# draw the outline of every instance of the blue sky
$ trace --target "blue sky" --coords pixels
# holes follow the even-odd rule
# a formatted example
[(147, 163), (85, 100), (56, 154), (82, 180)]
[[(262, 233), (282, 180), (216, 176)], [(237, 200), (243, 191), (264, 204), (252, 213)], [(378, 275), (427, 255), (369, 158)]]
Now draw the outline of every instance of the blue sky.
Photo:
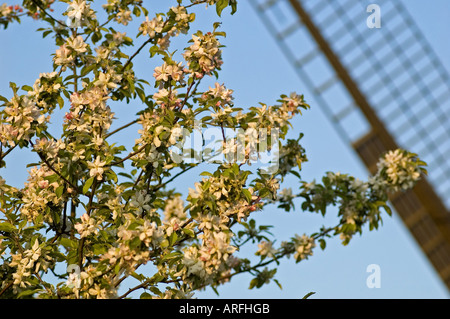
[[(317, 292), (312, 298), (449, 298), (449, 293), (396, 214), (391, 218), (386, 216), (383, 226), (377, 231), (363, 233), (362, 237), (356, 236), (348, 246), (342, 246), (339, 240), (329, 240), (325, 251), (316, 248), (313, 258), (296, 265), (292, 259), (282, 261), (276, 277), (283, 286), (282, 291), (273, 283), (256, 290), (247, 290), (251, 277), (245, 275), (237, 276), (229, 283), (219, 288), (220, 298), (299, 298), (311, 291)], [(223, 57), (224, 63), (219, 81), (235, 91), (235, 104), (243, 107), (255, 105), (259, 102), (274, 103), (280, 94), (296, 91), (303, 94), (312, 108), (294, 120), (293, 138), (302, 132), (306, 135), (302, 140), (309, 159), (302, 170), (302, 179), (309, 180), (320, 178), (326, 171), (337, 171), (354, 175), (360, 178), (366, 178), (367, 172), (349, 146), (341, 140), (323, 112), (315, 103), (313, 94), (307, 91), (271, 36), (247, 1), (240, 0), (237, 14), (230, 16), (224, 11), (222, 29), (227, 32)], [(10, 97), (9, 81), (31, 85), (41, 72), (51, 72), (50, 54), (56, 49), (50, 38), (42, 40), (40, 35), (33, 31), (39, 27), (33, 20), (25, 22), (21, 25), (12, 25), (9, 30), (0, 32), (0, 94)], [(448, 16), (450, 12), (450, 2), (443, 0), (433, 0), (432, 3), (418, 0), (403, 1), (447, 69), (450, 70), (450, 44), (448, 40)], [(279, 242), (297, 233), (312, 233), (321, 226), (333, 223), (332, 209), (326, 218), (297, 211), (288, 213), (269, 207), (255, 217), (260, 224), (274, 224), (273, 233)], [(26, 177), (23, 167), (30, 159), (28, 152), (17, 152), (8, 162), (9, 168), (0, 170), (0, 175), (8, 180), (12, 177), (19, 187)], [(198, 21), (193, 28), (208, 29), (218, 19), (212, 9), (206, 10), (197, 10)], [(366, 269), (369, 264), (379, 264), (381, 271), (381, 288), (368, 288), (365, 281), (369, 274)], [(136, 70), (148, 79), (153, 74), (154, 62), (149, 63), (145, 53), (136, 60)], [(125, 124), (135, 106), (131, 105), (115, 111)], [(150, 14), (164, 7), (168, 1), (153, 0), (149, 2)], [(177, 185), (190, 185), (199, 178), (195, 171), (188, 176), (183, 177)], [(199, 298), (216, 298), (214, 292), (208, 290), (195, 294)], [(129, 134), (120, 137), (129, 140), (135, 130)], [(284, 186), (295, 188), (295, 183)]]

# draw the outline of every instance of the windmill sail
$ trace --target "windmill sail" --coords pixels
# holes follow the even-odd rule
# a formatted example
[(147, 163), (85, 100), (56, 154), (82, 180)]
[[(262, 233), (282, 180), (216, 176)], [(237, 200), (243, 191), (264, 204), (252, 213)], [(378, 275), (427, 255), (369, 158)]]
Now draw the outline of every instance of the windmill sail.
[(421, 180), (413, 190), (394, 194), (389, 200), (445, 284), (450, 290), (450, 159), (450, 77), (421, 32), (400, 1), (377, 1), (382, 11), (380, 28), (369, 28), (367, 9), (369, 2), (357, 0), (250, 0), (253, 6), (270, 32), (276, 39), (285, 55), (297, 72), (303, 82), (315, 95), (315, 99), (324, 110), (341, 136), (351, 145), (371, 173), (375, 173), (377, 160), (384, 152), (400, 147), (416, 153), (428, 164), (428, 177)]

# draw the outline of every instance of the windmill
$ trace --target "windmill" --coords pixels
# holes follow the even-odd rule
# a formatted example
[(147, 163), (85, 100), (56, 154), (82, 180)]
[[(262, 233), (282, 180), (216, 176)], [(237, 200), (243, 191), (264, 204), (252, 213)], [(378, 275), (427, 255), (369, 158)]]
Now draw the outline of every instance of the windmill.
[(341, 137), (349, 143), (371, 173), (376, 172), (376, 163), (383, 152), (400, 147), (416, 153), (428, 164), (428, 176), (420, 181), (413, 190), (394, 194), (390, 198), (390, 202), (446, 286), (450, 289), (450, 159), (450, 77), (413, 20), (400, 1), (376, 1), (382, 11), (383, 26), (372, 30), (367, 23), (369, 2), (356, 0), (249, 0), (303, 82), (314, 95), (319, 105), (325, 112)]

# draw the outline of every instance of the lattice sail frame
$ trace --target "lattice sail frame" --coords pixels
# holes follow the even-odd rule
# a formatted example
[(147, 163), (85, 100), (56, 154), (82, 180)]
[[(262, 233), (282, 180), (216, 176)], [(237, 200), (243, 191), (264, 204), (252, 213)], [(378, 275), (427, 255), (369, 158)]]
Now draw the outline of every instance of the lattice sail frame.
[(343, 139), (350, 143), (371, 173), (375, 172), (379, 156), (386, 151), (400, 147), (419, 154), (421, 158), (427, 162), (429, 175), (427, 179), (420, 182), (414, 190), (393, 195), (390, 201), (446, 285), (450, 290), (450, 159), (450, 77), (413, 20), (399, 1), (376, 1), (382, 11), (382, 26), (378, 29), (371, 29), (366, 25), (368, 1), (352, 0), (249, 0), (270, 32), (277, 40), (286, 57), (292, 64), (303, 82), (315, 95), (315, 99), (324, 110)]

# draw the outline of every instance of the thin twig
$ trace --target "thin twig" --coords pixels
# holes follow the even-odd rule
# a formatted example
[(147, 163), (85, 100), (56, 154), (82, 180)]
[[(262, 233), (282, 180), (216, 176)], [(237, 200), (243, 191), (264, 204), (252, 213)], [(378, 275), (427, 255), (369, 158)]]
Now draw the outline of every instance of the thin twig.
[[(5, 158), (11, 151), (15, 149), (18, 144), (13, 145), (15, 146), (9, 148), (6, 152), (3, 153), (0, 153), (0, 160), (4, 160), (2, 159)], [(1, 149), (0, 151), (1, 152)]]
[(4, 294), (2, 293), (6, 293), (4, 292), (6, 291), (13, 285), (13, 281), (12, 280), (9, 284), (4, 287), (4, 290), (3, 288), (1, 292), (0, 290), (0, 296)]
[(131, 122), (122, 126), (123, 127), (120, 127), (113, 131), (105, 135), (105, 139), (118, 132), (132, 125), (137, 123), (139, 120), (140, 119), (136, 119)]
[[(76, 186), (74, 185), (66, 178), (52, 166), (44, 156), (43, 154), (38, 151), (36, 151), (42, 161), (55, 173), (62, 179), (70, 186), (71, 186), (76, 193), (78, 193)], [(34, 147), (33, 143), (30, 140), (30, 144)]]
[(207, 3), (207, 0), (202, 0), (195, 2), (189, 5), (184, 6), (184, 8), (189, 8), (196, 5), (200, 4)]
[(124, 71), (126, 68), (131, 62), (139, 53), (146, 45), (152, 41), (152, 38), (150, 38), (144, 42), (138, 49), (126, 62), (123, 67)]
[(32, 0), (33, 3), (49, 17), (54, 21), (61, 25), (62, 26), (66, 28), (68, 28), (68, 26), (55, 18), (46, 11), (46, 9), (41, 6), (36, 0)]
[(122, 159), (116, 162), (111, 163), (105, 166), (109, 166), (109, 167), (121, 164), (122, 163), (132, 157), (138, 154), (142, 151), (144, 150), (147, 145), (148, 144), (144, 144), (136, 151), (131, 153)]
[(150, 284), (146, 282), (143, 283), (133, 288), (130, 288), (127, 292), (122, 295), (118, 297), (118, 299), (122, 299), (129, 295), (130, 293), (139, 289), (144, 288)]
[(154, 190), (157, 190), (163, 187), (164, 187), (171, 182), (176, 178), (188, 171), (197, 166), (191, 166), (186, 169), (181, 171), (170, 178), (170, 179), (163, 183), (158, 185)]

